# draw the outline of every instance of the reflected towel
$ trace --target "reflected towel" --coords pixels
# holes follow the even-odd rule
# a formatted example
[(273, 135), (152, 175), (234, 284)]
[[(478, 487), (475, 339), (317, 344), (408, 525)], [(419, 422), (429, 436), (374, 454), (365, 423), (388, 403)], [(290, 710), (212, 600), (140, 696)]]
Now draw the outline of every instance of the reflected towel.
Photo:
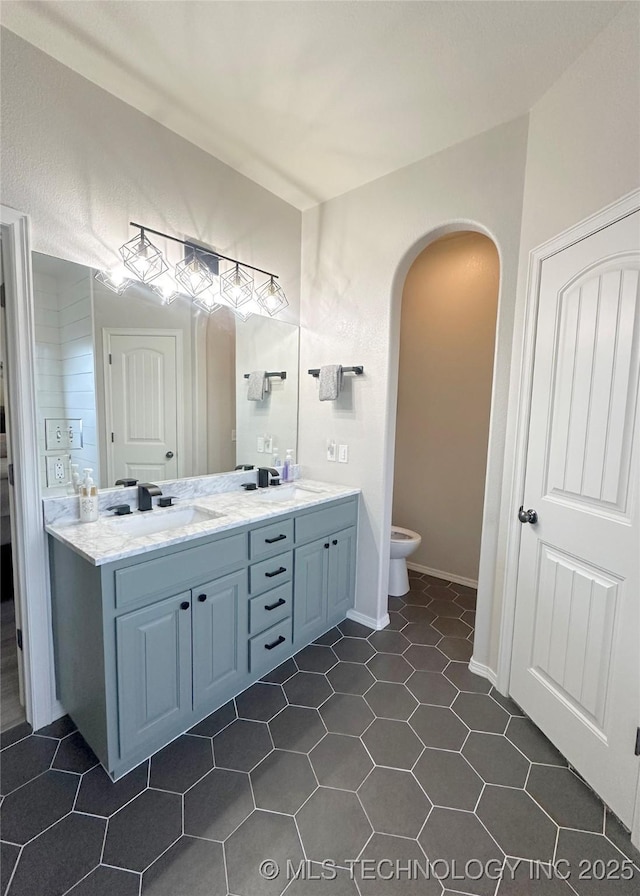
[(260, 401), (264, 400), (265, 396), (270, 390), (270, 383), (269, 379), (266, 375), (266, 370), (250, 372), (248, 384), (247, 399), (250, 401)]
[(343, 371), (341, 365), (329, 365), (320, 367), (319, 378), (319, 401), (333, 400), (337, 399), (342, 387)]

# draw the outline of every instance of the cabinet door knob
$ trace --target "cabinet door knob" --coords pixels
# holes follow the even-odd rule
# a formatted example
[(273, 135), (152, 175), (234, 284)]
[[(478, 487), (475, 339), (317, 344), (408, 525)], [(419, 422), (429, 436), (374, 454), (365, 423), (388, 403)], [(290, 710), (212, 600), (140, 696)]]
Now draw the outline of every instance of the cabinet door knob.
[(328, 542), (323, 544), (325, 549), (329, 549), (330, 545)]
[(183, 601), (182, 603), (181, 601), (180, 608), (181, 610), (185, 610), (189, 609), (190, 605), (188, 601)]
[(207, 595), (204, 593), (198, 595), (198, 601), (202, 603), (206, 601), (207, 599)]
[(275, 641), (270, 644), (265, 644), (265, 649), (270, 650), (274, 648), (285, 641), (287, 639), (282, 635), (280, 635)]
[(332, 543), (335, 547), (338, 543), (338, 541), (337, 539), (333, 539), (332, 542)]

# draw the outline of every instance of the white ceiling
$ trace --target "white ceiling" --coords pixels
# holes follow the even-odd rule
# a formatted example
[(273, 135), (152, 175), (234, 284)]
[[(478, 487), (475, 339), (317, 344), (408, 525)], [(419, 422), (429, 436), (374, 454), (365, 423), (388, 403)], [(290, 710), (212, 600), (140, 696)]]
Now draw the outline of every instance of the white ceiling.
[(264, 0), (48, 0), (41, 2), (2, 0), (1, 23), (74, 70), (303, 210), (511, 119), (526, 112), (620, 10), (622, 3), (531, 0), (467, 0), (340, 0), (336, 2)]

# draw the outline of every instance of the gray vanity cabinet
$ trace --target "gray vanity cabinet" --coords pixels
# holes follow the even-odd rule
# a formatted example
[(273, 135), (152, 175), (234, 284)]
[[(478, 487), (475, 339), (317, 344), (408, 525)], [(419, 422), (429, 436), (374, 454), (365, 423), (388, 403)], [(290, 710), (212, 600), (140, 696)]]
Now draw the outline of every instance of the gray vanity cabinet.
[(348, 498), (292, 513), (287, 512), (266, 524), (244, 524), (217, 535), (205, 536), (95, 567), (54, 537), (50, 539), (54, 635), (58, 695), (77, 726), (109, 772), (117, 779), (345, 617), (354, 600), (357, 498)]
[(145, 747), (146, 743), (153, 744), (184, 726), (192, 711), (192, 683), (191, 679), (192, 657), (191, 592), (185, 592), (116, 618), (116, 662), (118, 686), (118, 712), (120, 751), (123, 756)]
[(192, 591), (193, 669), (193, 708), (196, 712), (216, 705), (240, 688), (247, 674), (247, 651), (248, 605), (246, 580), (247, 576), (244, 570), (216, 580)]
[(356, 531), (357, 502), (351, 499), (329, 507), (300, 515), (295, 521), (295, 536), (296, 540), (294, 590), (294, 642), (299, 643), (315, 638), (328, 627), (343, 618), (353, 603), (355, 584)]

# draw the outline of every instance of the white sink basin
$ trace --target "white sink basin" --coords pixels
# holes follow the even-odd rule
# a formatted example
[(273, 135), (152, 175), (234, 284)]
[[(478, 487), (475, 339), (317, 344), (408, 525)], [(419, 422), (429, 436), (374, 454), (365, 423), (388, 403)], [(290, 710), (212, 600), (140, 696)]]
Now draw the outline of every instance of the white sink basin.
[(147, 535), (178, 529), (196, 523), (204, 522), (224, 516), (219, 513), (194, 506), (185, 506), (176, 508), (156, 509), (143, 513), (137, 512), (120, 517), (112, 517), (107, 523), (115, 532), (132, 536)]
[(293, 483), (277, 486), (272, 486), (262, 489), (258, 489), (258, 499), (267, 502), (284, 502), (291, 501), (302, 498), (308, 498), (313, 494), (322, 494), (322, 490), (313, 488), (308, 486), (300, 486)]

